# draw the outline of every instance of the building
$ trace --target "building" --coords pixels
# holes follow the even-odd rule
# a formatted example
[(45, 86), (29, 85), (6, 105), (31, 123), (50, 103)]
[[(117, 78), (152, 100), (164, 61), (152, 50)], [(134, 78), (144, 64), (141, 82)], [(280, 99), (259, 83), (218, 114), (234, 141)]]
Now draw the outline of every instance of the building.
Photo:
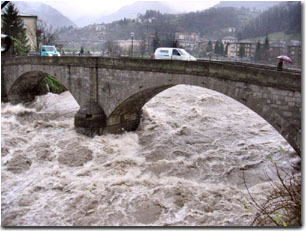
[[(132, 40), (130, 39), (128, 40), (115, 40), (116, 44), (120, 47), (121, 50), (124, 55), (129, 55), (131, 51), (132, 47)], [(133, 40), (133, 53), (135, 54), (140, 52), (141, 46), (141, 44), (145, 41), (141, 40)]]
[(195, 41), (199, 41), (200, 39), (200, 37), (198, 33), (175, 33), (175, 40), (182, 40)]
[(175, 35), (174, 40), (178, 42), (179, 46), (190, 51), (198, 49), (198, 46), (199, 48), (201, 42), (200, 39), (200, 35), (197, 33), (175, 33)]
[(235, 57), (236, 55), (237, 43), (238, 39), (236, 37), (228, 36), (226, 37), (225, 37), (221, 40), (223, 44), (223, 45), (225, 49), (228, 43), (227, 53), (225, 55), (228, 57)]
[(221, 40), (224, 46), (228, 43), (236, 43), (238, 40), (236, 37), (228, 36), (226, 37), (225, 37)]
[(250, 58), (254, 58), (256, 49), (256, 41), (250, 40), (241, 40), (237, 42), (236, 41), (236, 45), (235, 56), (239, 56), (239, 51), (241, 47), (244, 47), (244, 52), (245, 50), (244, 57)]
[(286, 41), (275, 41), (271, 40), (273, 41), (269, 41), (269, 54), (268, 61), (272, 62), (275, 61), (276, 57), (282, 55), (287, 55), (287, 45)]
[(25, 14), (20, 14), (19, 16), (23, 19), (24, 25), (25, 30), (26, 28), (26, 35), (28, 39), (28, 44), (30, 45), (31, 49), (31, 51), (36, 51), (37, 45), (37, 33), (36, 35), (37, 29), (37, 16), (33, 15)]
[(293, 60), (293, 65), (300, 66), (301, 66), (301, 57), (302, 59), (301, 50), (301, 42), (296, 40), (291, 40), (287, 45), (287, 53), (290, 58), (291, 56), (292, 62)]

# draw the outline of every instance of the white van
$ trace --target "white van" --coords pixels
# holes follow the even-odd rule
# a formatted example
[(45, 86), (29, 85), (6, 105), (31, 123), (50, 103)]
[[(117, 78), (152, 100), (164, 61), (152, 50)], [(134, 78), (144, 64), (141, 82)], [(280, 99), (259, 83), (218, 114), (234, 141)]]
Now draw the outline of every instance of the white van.
[(191, 55), (186, 51), (185, 50), (180, 48), (176, 48), (160, 47), (161, 48), (157, 48), (154, 54), (154, 59), (158, 59), (175, 60), (194, 61), (196, 61), (196, 58)]

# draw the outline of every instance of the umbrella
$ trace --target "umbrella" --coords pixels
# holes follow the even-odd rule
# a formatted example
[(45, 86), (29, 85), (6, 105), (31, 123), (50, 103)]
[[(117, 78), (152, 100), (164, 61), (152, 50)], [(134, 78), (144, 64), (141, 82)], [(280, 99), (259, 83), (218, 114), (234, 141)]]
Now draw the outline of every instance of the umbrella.
[(290, 57), (283, 55), (279, 56), (277, 58), (286, 62), (291, 63), (292, 63), (292, 61)]

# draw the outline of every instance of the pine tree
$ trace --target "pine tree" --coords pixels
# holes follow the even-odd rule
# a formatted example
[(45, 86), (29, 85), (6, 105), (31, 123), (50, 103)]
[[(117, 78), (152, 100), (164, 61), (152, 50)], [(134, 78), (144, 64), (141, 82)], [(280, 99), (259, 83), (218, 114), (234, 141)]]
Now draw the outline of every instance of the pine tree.
[(258, 61), (260, 60), (262, 55), (262, 51), (261, 46), (259, 41), (256, 46), (255, 56), (255, 60)]
[(80, 51), (79, 53), (82, 54), (84, 54), (84, 50), (83, 46), (81, 46)]
[(207, 53), (211, 53), (213, 49), (212, 46), (212, 42), (209, 40), (206, 50)]
[(215, 44), (214, 52), (215, 54), (219, 54), (220, 50), (219, 49), (219, 41), (217, 40)]
[(220, 49), (219, 47), (220, 51), (220, 55), (224, 55), (225, 51), (224, 49), (224, 45), (220, 39), (219, 45)]
[(239, 49), (238, 55), (241, 59), (241, 61), (244, 56), (245, 58), (245, 49), (244, 45), (241, 45)]
[(268, 36), (265, 37), (264, 50), (268, 50), (269, 48), (269, 40)]
[(267, 35), (265, 38), (264, 48), (263, 46), (263, 48), (264, 60), (267, 61), (269, 60), (270, 53), (269, 50), (269, 40)]
[(155, 35), (153, 39), (153, 50), (155, 51), (160, 45), (160, 39), (157, 31), (155, 31)]
[(228, 51), (230, 43), (228, 41), (226, 44), (225, 52), (224, 50), (224, 55), (227, 56), (228, 55)]
[(17, 9), (12, 2), (7, 7), (3, 14), (1, 18), (2, 22), (2, 33), (3, 33), (9, 36), (13, 39), (14, 43), (13, 48), (13, 53), (17, 55), (23, 55), (27, 54), (30, 50), (30, 46), (28, 44), (28, 40), (26, 36), (25, 31), (23, 20), (19, 17), (19, 13)]
[(224, 47), (222, 41), (220, 40), (221, 41), (216, 41), (214, 53), (218, 55), (224, 55)]

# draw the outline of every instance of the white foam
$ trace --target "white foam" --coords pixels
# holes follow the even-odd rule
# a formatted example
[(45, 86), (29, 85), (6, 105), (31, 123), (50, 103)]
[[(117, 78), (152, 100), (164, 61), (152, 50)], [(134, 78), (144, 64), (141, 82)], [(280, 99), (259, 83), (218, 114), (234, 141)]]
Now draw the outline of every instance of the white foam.
[[(93, 225), (97, 226), (110, 225), (202, 225), (249, 225), (251, 214), (245, 214), (242, 204), (247, 202), (247, 194), (241, 184), (241, 166), (247, 168), (250, 187), (266, 183), (262, 172), (271, 162), (266, 160), (268, 155), (289, 171), (294, 171), (288, 163), (287, 158), (292, 162), (298, 162), (297, 156), (288, 155), (294, 151), (281, 136), (261, 118), (240, 104), (218, 93), (201, 88), (179, 85), (159, 94), (144, 106), (144, 118), (137, 131), (115, 135), (109, 134), (92, 138), (76, 133), (73, 126), (74, 116), (79, 107), (71, 95), (67, 92), (60, 95), (49, 94), (37, 97), (34, 103), (28, 108), (21, 105), (2, 104), (2, 146), (3, 150), (2, 165), (2, 225)], [(81, 166), (72, 167), (58, 161), (59, 156), (72, 150), (81, 151), (93, 157)], [(18, 174), (8, 171), (7, 162), (18, 153), (32, 161), (30, 169)], [(279, 155), (280, 146), (285, 154)]]

